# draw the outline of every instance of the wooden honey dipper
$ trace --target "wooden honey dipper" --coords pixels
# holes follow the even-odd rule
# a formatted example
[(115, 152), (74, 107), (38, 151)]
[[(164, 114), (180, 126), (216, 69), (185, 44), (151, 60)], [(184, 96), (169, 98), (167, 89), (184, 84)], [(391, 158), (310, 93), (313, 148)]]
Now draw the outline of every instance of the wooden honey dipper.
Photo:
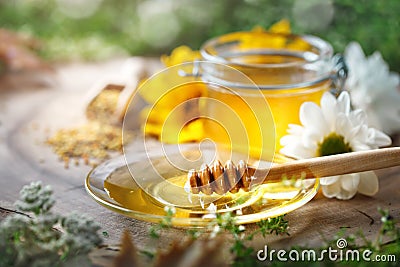
[(204, 164), (199, 171), (193, 169), (188, 172), (188, 182), (192, 193), (197, 194), (201, 192), (207, 195), (214, 193), (222, 195), (229, 191), (234, 194), (240, 189), (248, 191), (252, 185), (264, 183), (277, 182), (282, 181), (283, 177), (299, 179), (310, 179), (318, 177), (324, 177), (361, 172), (391, 167), (400, 165), (400, 147), (387, 148), (340, 154), (300, 160), (296, 160), (281, 164), (273, 164), (270, 169), (258, 169), (240, 161), (236, 167), (230, 159), (224, 166), (217, 160), (211, 167)]

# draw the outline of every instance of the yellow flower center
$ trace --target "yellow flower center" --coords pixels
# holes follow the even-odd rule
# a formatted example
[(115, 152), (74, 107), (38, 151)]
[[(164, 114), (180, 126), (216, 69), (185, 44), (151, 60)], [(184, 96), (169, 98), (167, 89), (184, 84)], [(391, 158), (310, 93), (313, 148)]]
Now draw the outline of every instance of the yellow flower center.
[(318, 144), (317, 156), (325, 156), (338, 154), (351, 152), (353, 151), (349, 143), (345, 142), (344, 137), (333, 132), (327, 136), (326, 136), (322, 142)]

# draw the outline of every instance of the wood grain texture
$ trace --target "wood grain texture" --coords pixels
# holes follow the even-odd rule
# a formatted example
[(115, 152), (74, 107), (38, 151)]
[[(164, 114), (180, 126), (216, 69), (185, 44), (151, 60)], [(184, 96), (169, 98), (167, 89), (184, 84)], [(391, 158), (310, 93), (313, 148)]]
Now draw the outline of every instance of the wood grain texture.
[(315, 158), (292, 161), (286, 163), (274, 165), (270, 168), (265, 182), (278, 181), (284, 176), (289, 178), (293, 177), (300, 178), (307, 178), (324, 177), (340, 175), (352, 173), (369, 171), (398, 166), (400, 166), (400, 147), (390, 147), (381, 149), (348, 153)]
[[(54, 82), (47, 88), (33, 88), (31, 83), (19, 83), (15, 79), (12, 84), (5, 76), (0, 79), (0, 219), (12, 213), (12, 204), (18, 197), (18, 193), (22, 186), (32, 181), (40, 180), (52, 186), (56, 199), (54, 211), (58, 213), (68, 213), (72, 211), (86, 214), (99, 223), (108, 235), (105, 239), (107, 246), (118, 244), (124, 230), (128, 230), (139, 248), (145, 248), (149, 244), (165, 247), (169, 245), (173, 239), (182, 239), (185, 233), (185, 229), (174, 229), (167, 231), (158, 244), (153, 244), (148, 235), (148, 228), (152, 224), (121, 216), (99, 205), (84, 191), (84, 179), (92, 167), (82, 164), (65, 169), (64, 165), (44, 142), (49, 135), (57, 129), (72, 126), (84, 121), (84, 106), (86, 94), (99, 77), (116, 69), (123, 63), (123, 58), (107, 62), (82, 64), (75, 63), (57, 67)], [(373, 239), (381, 223), (377, 207), (389, 209), (396, 219), (400, 220), (400, 167), (395, 167), (378, 171), (380, 190), (376, 196), (368, 197), (357, 195), (353, 200), (345, 201), (325, 198), (319, 195), (306, 205), (288, 214), (290, 236), (269, 236), (265, 239), (258, 236), (252, 243), (255, 249), (262, 249), (265, 244), (275, 248), (299, 245), (318, 245), (322, 243), (322, 237), (331, 238), (344, 226), (350, 233), (362, 229), (368, 239)], [(253, 229), (255, 225), (248, 225), (247, 229)]]

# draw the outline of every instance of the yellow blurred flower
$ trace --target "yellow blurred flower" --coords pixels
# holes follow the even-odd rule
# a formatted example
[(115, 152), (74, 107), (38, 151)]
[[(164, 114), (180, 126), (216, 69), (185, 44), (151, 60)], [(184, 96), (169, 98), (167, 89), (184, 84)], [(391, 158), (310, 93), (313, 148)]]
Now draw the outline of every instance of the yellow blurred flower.
[[(159, 138), (162, 142), (169, 143), (180, 143), (201, 140), (203, 136), (202, 124), (200, 119), (192, 119), (199, 117), (199, 105), (198, 101), (189, 101), (206, 95), (206, 90), (205, 86), (202, 82), (197, 82), (195, 77), (182, 77), (178, 75), (176, 69), (172, 69), (170, 74), (168, 71), (152, 78), (151, 85), (140, 91), (141, 95), (150, 105), (142, 111), (141, 117), (144, 122), (144, 131), (145, 135), (151, 135)], [(173, 50), (170, 56), (164, 55), (161, 58), (161, 62), (167, 67), (172, 67), (183, 63), (192, 62), (201, 58), (199, 51), (194, 51), (186, 46), (179, 46)], [(180, 69), (190, 72), (191, 66), (186, 66), (182, 65)]]
[(283, 19), (279, 21), (271, 26), (268, 31), (272, 33), (276, 33), (289, 34), (291, 33), (291, 28), (289, 20), (285, 19)]
[[(199, 115), (199, 97), (203, 96), (205, 89), (203, 84), (196, 82), (175, 87), (160, 97), (159, 100), (150, 105), (141, 111), (142, 122), (144, 120), (144, 133), (147, 135), (155, 136), (165, 143), (179, 143), (202, 140), (203, 136), (203, 130), (201, 121), (198, 119)], [(161, 80), (156, 83), (162, 84)]]
[(240, 47), (244, 49), (255, 48), (264, 48), (279, 49), (286, 48), (292, 50), (306, 50), (309, 46), (309, 44), (303, 40), (293, 35), (290, 35), (291, 31), (290, 23), (287, 19), (283, 19), (274, 24), (267, 30), (260, 26), (256, 26), (249, 32), (242, 32), (240, 38), (241, 42)]
[(200, 52), (192, 50), (190, 47), (186, 46), (179, 46), (172, 51), (170, 56), (164, 55), (161, 56), (161, 61), (166, 67), (170, 67), (176, 65), (187, 62), (191, 62), (195, 60), (200, 60), (201, 58)]

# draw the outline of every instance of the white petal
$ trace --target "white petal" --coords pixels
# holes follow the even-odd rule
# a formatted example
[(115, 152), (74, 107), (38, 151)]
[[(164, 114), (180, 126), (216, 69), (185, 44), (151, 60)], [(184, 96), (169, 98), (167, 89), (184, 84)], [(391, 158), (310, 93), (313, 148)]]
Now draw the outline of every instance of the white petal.
[(353, 125), (362, 125), (367, 123), (367, 116), (365, 112), (362, 109), (358, 109), (351, 112), (350, 111), (349, 118)]
[(282, 137), (281, 136), (280, 143), (283, 146), (289, 145), (295, 143), (301, 143), (301, 136), (290, 135), (286, 135)]
[(348, 141), (355, 142), (365, 143), (365, 145), (368, 141), (368, 129), (369, 129), (367, 125), (361, 125), (357, 127), (359, 129), (355, 130), (351, 130), (351, 132), (353, 135), (352, 139), (351, 139)]
[(301, 126), (296, 124), (290, 124), (289, 123), (287, 132), (292, 135), (302, 135), (302, 134), (304, 130), (305, 129)]
[(298, 144), (289, 144), (291, 145), (287, 145), (282, 148), (281, 148), (279, 152), (284, 155), (292, 158), (299, 159), (309, 158), (313, 157), (313, 156), (309, 150), (305, 149), (302, 145)]
[(300, 119), (301, 123), (305, 126), (307, 130), (315, 130), (315, 132), (321, 132), (322, 135), (325, 135), (327, 130), (327, 126), (324, 117), (320, 108), (318, 105), (312, 102), (306, 102), (301, 105), (300, 110)]
[(345, 54), (346, 62), (350, 64), (352, 63), (356, 64), (365, 61), (365, 55), (359, 43), (355, 42), (351, 42), (346, 46), (344, 56)]
[(336, 101), (335, 97), (330, 93), (329, 92), (325, 92), (322, 97), (321, 100), (321, 109), (323, 114), (325, 118), (325, 120), (328, 126), (330, 131), (333, 131), (335, 126), (336, 114), (337, 114)]
[(343, 91), (339, 96), (337, 100), (337, 104), (338, 112), (341, 112), (347, 115), (349, 114), (350, 110), (350, 97), (347, 91)]
[(343, 113), (339, 113), (337, 116), (336, 120), (336, 124), (335, 129), (338, 134), (344, 137), (345, 137), (346, 140), (345, 141), (347, 142), (352, 139), (351, 138), (349, 139), (353, 126), (347, 116)]
[(360, 175), (357, 173), (353, 174), (349, 174), (343, 175), (340, 177), (340, 181), (342, 189), (343, 189), (350, 192), (357, 191), (360, 179)]
[(329, 176), (331, 177), (326, 177), (320, 178), (320, 184), (323, 185), (330, 185), (337, 182), (340, 176)]
[(390, 137), (388, 136), (384, 133), (380, 131), (373, 128), (369, 128), (368, 131), (368, 141), (371, 143), (369, 144), (377, 147), (386, 146), (392, 145), (391, 144), (392, 142)]
[(323, 140), (323, 136), (320, 131), (316, 131), (315, 129), (311, 130), (312, 129), (306, 129), (304, 132), (304, 133), (301, 140), (304, 147), (309, 150), (314, 151), (318, 150), (317, 149), (318, 143), (322, 141)]
[(357, 192), (357, 189), (355, 189), (351, 191), (349, 191), (342, 189), (336, 196), (337, 199), (346, 200), (348, 200), (354, 197)]
[(334, 184), (326, 185), (321, 185), (322, 191), (324, 196), (330, 198), (336, 197), (340, 192), (341, 191), (340, 184), (341, 183), (332, 183)]
[(354, 126), (347, 135), (347, 140), (352, 140), (356, 139), (358, 135), (362, 129), (361, 125), (356, 125), (358, 126)]
[(363, 151), (370, 150), (371, 148), (370, 146), (361, 142), (353, 141), (354, 142), (350, 142), (350, 145), (354, 152), (355, 151)]
[(360, 173), (360, 182), (358, 188), (358, 192), (365, 195), (370, 196), (374, 195), (378, 192), (379, 188), (379, 183), (378, 178), (374, 172), (373, 171), (370, 171), (366, 172)]

